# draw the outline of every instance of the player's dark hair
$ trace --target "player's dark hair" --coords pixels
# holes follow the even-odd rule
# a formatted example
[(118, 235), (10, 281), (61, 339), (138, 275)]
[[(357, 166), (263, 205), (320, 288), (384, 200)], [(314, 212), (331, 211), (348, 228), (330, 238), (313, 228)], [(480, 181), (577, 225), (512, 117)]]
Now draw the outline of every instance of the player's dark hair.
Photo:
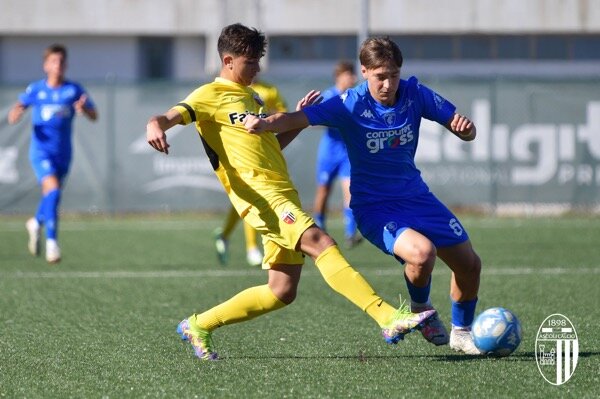
[(336, 78), (342, 74), (344, 73), (348, 73), (355, 74), (355, 68), (354, 63), (347, 61), (341, 61), (336, 64), (334, 71), (334, 77)]
[(43, 57), (44, 61), (50, 54), (55, 54), (57, 53), (62, 54), (64, 59), (66, 60), (67, 58), (67, 50), (65, 46), (61, 44), (52, 44), (46, 48), (44, 52)]
[(359, 54), (359, 58), (361, 65), (368, 69), (376, 69), (386, 64), (391, 61), (395, 63), (400, 68), (403, 62), (403, 59), (401, 51), (397, 44), (388, 37), (375, 37), (366, 39), (361, 46)]
[(222, 30), (218, 40), (218, 52), (221, 59), (223, 59), (224, 54), (228, 53), (234, 56), (245, 56), (251, 58), (260, 58), (265, 55), (266, 47), (266, 38), (263, 32), (261, 32), (254, 28), (249, 28), (239, 23), (235, 23), (227, 26)]

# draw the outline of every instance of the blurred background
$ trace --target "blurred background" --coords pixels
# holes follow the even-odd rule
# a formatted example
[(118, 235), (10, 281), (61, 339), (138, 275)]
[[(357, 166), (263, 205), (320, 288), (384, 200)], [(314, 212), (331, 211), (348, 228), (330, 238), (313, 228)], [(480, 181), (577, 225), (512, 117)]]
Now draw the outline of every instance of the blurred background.
[[(149, 116), (166, 111), (199, 85), (211, 81), (220, 67), (215, 43), (222, 27), (235, 21), (265, 31), (270, 42), (261, 78), (278, 86), (291, 108), (310, 89), (323, 90), (333, 84), (333, 67), (338, 60), (356, 60), (358, 46), (368, 35), (389, 35), (400, 45), (404, 56), (403, 77), (415, 76), (458, 106), (458, 110), (473, 118), (478, 128), (477, 141), (465, 144), (433, 122), (422, 125), (417, 164), (433, 192), (452, 207), (495, 214), (560, 214), (571, 211), (600, 213), (600, 2), (592, 0), (412, 0), (50, 0), (2, 0), (0, 19), (0, 214), (30, 214), (36, 207), (40, 194), (27, 157), (31, 130), (29, 114), (17, 125), (8, 126), (5, 115), (29, 82), (43, 78), (42, 53), (47, 46), (57, 42), (66, 45), (69, 51), (67, 78), (83, 83), (98, 107), (99, 119), (95, 124), (77, 117), (74, 128), (74, 160), (62, 204), (63, 212), (96, 213), (199, 211), (225, 211), (229, 203), (211, 168), (193, 126), (173, 130), (169, 157), (153, 151), (145, 140), (145, 127)], [(303, 133), (285, 152), (290, 171), (307, 209), (313, 204), (315, 155), (322, 128), (314, 127)], [(341, 206), (340, 192), (336, 190), (329, 207)]]

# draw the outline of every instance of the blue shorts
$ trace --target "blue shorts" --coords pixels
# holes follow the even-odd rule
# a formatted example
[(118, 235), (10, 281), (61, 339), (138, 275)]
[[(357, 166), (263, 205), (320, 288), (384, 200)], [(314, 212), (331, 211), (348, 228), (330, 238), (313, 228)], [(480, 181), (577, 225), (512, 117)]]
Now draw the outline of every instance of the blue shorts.
[(402, 199), (394, 203), (382, 202), (354, 207), (353, 211), (359, 230), (364, 237), (384, 252), (394, 256), (393, 249), (395, 241), (402, 232), (408, 228), (412, 229), (422, 234), (432, 241), (435, 246), (439, 248), (456, 245), (469, 240), (467, 233), (456, 216), (430, 192), (412, 198)]
[(316, 180), (318, 185), (324, 185), (328, 186), (338, 177), (342, 179), (350, 179), (350, 164), (346, 147), (343, 141), (333, 140), (326, 135), (324, 135), (321, 140), (318, 149), (316, 171)]
[(44, 178), (52, 175), (57, 177), (61, 183), (69, 170), (71, 159), (59, 159), (59, 157), (49, 155), (37, 154), (31, 158), (30, 161), (38, 182), (41, 183)]

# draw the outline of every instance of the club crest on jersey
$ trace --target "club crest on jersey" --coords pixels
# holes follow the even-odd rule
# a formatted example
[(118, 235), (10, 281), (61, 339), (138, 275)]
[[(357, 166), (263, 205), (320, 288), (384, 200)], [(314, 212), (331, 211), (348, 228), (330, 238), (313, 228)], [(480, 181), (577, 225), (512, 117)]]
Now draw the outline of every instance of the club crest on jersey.
[(264, 102), (263, 101), (259, 96), (258, 94), (253, 94), (253, 97), (257, 104), (261, 105), (259, 106), (264, 106)]
[(387, 223), (384, 228), (385, 230), (392, 234), (395, 234), (398, 229), (398, 226), (396, 222), (392, 221), (391, 221)]
[(391, 127), (395, 125), (396, 119), (396, 113), (394, 112), (390, 112), (383, 115), (383, 118), (388, 127)]
[(295, 223), (296, 219), (295, 215), (290, 211), (286, 211), (281, 214), (281, 216), (282, 220), (287, 224), (291, 224)]

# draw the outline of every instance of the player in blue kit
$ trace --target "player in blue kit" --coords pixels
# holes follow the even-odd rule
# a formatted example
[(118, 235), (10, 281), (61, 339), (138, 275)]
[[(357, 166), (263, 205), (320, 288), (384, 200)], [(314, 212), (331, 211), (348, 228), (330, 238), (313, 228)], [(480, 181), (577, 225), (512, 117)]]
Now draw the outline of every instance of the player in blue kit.
[(11, 124), (17, 123), (27, 108), (32, 106), (32, 118), (33, 130), (29, 154), (31, 163), (42, 190), (42, 197), (35, 216), (27, 221), (26, 226), (29, 236), (28, 248), (33, 255), (40, 256), (40, 230), (43, 225), (46, 229), (46, 260), (50, 263), (57, 263), (62, 259), (57, 240), (58, 212), (62, 188), (69, 169), (72, 157), (72, 122), (76, 113), (83, 114), (91, 120), (97, 120), (97, 113), (93, 103), (81, 85), (65, 79), (67, 52), (65, 47), (55, 43), (44, 51), (43, 66), (47, 78), (31, 83), (24, 93), (20, 93), (18, 101), (9, 111), (8, 120)]
[(255, 117), (246, 118), (245, 126), (251, 134), (266, 131), (279, 132), (304, 128), (309, 125), (323, 125), (339, 129), (346, 144), (351, 164), (351, 204), (360, 232), (374, 245), (405, 264), (404, 273), (413, 312), (433, 308), (430, 298), (431, 276), (436, 258), (441, 258), (452, 270), (450, 286), (452, 331), (449, 335), (440, 318), (433, 317), (422, 331), (424, 338), (436, 345), (449, 344), (454, 350), (470, 354), (480, 354), (470, 335), (470, 327), (473, 321), (479, 288), (481, 261), (473, 249), (467, 233), (456, 216), (431, 193), (414, 162), (419, 136), (421, 117), (440, 123), (461, 140), (468, 141), (475, 139), (476, 131), (474, 124), (465, 116), (456, 112), (456, 107), (413, 77), (406, 80), (400, 79), (400, 70), (403, 61), (401, 52), (397, 45), (387, 37), (368, 38), (362, 45), (360, 52), (361, 72), (366, 81), (342, 95), (293, 113), (278, 113), (262, 119)]
[[(340, 133), (336, 128), (328, 127), (321, 138), (318, 149), (316, 167), (316, 178), (317, 186), (314, 199), (313, 216), (319, 227), (326, 230), (327, 204), (333, 183), (336, 178), (340, 179), (343, 197), (344, 236), (347, 248), (352, 248), (362, 241), (362, 237), (357, 232), (357, 227), (350, 206), (350, 163), (345, 145)], [(345, 61), (339, 61), (334, 70), (335, 84), (322, 93), (323, 100), (340, 95), (356, 84), (356, 76), (353, 63)]]

